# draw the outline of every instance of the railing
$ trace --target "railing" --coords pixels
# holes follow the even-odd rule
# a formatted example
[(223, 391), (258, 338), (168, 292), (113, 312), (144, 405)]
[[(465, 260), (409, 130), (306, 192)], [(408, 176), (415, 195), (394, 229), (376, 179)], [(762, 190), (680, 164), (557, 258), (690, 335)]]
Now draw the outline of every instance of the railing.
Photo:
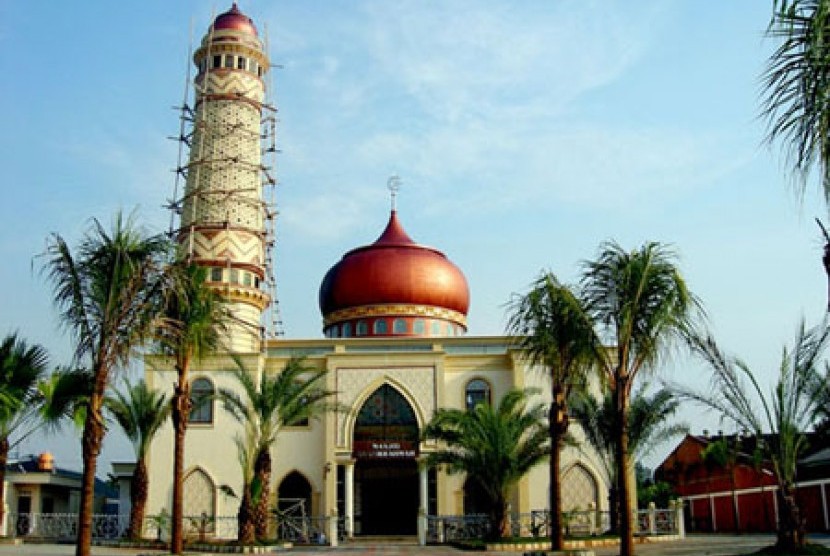
[(680, 521), (682, 521), (682, 514), (678, 517), (678, 511), (674, 509), (662, 509), (650, 508), (646, 510), (638, 510), (637, 515), (637, 523), (636, 534), (653, 536), (656, 535), (671, 535), (680, 534)]
[[(597, 510), (572, 510), (563, 513), (561, 523), (564, 535), (568, 537), (583, 537), (594, 536), (606, 533), (611, 530), (610, 512)], [(550, 512), (546, 510), (538, 510), (530, 512), (530, 536), (537, 537), (548, 537), (550, 533)], [(523, 516), (528, 514), (520, 514)]]
[(486, 515), (471, 515), (467, 516), (427, 516), (427, 525), (426, 538), (427, 542), (440, 544), (471, 539), (482, 538), (485, 536), (489, 526), (489, 522)]
[[(9, 513), (8, 518), (8, 535), (16, 537), (31, 537), (64, 541), (76, 539), (78, 531), (78, 513), (25, 513), (21, 514)], [(185, 516), (183, 522), (183, 531), (188, 540), (203, 540), (211, 538), (233, 539), (237, 534), (237, 520), (236, 516), (218, 517)], [(97, 540), (110, 539), (117, 539), (125, 536), (129, 526), (130, 515), (102, 514), (92, 514), (92, 537)], [(170, 519), (168, 515), (146, 517), (143, 530), (143, 537), (148, 539), (169, 540)]]
[[(8, 535), (16, 537), (33, 537), (58, 540), (71, 540), (76, 538), (78, 530), (78, 515), (73, 513), (47, 514), (21, 514), (9, 513), (8, 518)], [(278, 538), (300, 544), (331, 544), (332, 519), (336, 519), (338, 541), (345, 537), (346, 517), (328, 517), (278, 516), (275, 520), (275, 533)], [(486, 537), (489, 526), (488, 516), (479, 514), (464, 516), (426, 516), (426, 542), (440, 544)], [(682, 507), (678, 505), (669, 509), (652, 508), (638, 511), (636, 515), (636, 535), (683, 535)], [(193, 541), (213, 539), (235, 539), (237, 535), (237, 516), (203, 516), (185, 516), (183, 527), (186, 538)], [(584, 537), (605, 534), (611, 530), (609, 513), (604, 511), (586, 510), (564, 512), (562, 518), (563, 533), (569, 537)], [(524, 514), (511, 514), (507, 520), (508, 536), (545, 538), (550, 534), (550, 512), (545, 509)], [(92, 520), (92, 537), (97, 540), (122, 538), (126, 534), (129, 524), (129, 515), (94, 514)], [(169, 541), (169, 515), (146, 517), (143, 538)]]
[[(486, 515), (470, 515), (468, 516), (427, 516), (426, 541), (432, 543), (447, 543), (465, 540), (482, 539), (490, 526)], [(592, 510), (575, 510), (562, 513), (562, 522), (563, 532), (566, 537), (587, 537), (607, 534), (612, 530), (610, 513), (606, 511)], [(663, 509), (651, 509), (637, 511), (635, 526), (637, 535), (673, 535), (682, 534), (677, 508)], [(514, 537), (527, 537), (544, 538), (550, 536), (550, 512), (546, 510), (539, 510), (523, 514), (511, 514), (508, 518), (506, 535)]]
[[(70, 540), (76, 538), (78, 531), (78, 514), (72, 513), (51, 513), (47, 514), (33, 513), (9, 513), (8, 518), (8, 532), (11, 536), (18, 537), (27, 536), (60, 540)], [(92, 537), (98, 539), (114, 539), (122, 536), (129, 525), (129, 516), (125, 515), (95, 514), (92, 517)]]
[[(279, 516), (276, 521), (277, 538), (299, 544), (327, 544), (328, 536), (329, 519), (325, 517), (287, 516)], [(344, 525), (342, 530), (346, 530)]]

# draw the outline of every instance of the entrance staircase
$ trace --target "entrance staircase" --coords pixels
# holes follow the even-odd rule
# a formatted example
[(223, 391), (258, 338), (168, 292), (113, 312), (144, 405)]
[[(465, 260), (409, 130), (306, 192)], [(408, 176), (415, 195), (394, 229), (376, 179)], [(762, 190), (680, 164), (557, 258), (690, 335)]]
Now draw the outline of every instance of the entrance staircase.
[(417, 536), (390, 536), (380, 535), (376, 536), (360, 535), (349, 539), (345, 539), (340, 543), (344, 546), (354, 547), (377, 546), (418, 546), (418, 541)]

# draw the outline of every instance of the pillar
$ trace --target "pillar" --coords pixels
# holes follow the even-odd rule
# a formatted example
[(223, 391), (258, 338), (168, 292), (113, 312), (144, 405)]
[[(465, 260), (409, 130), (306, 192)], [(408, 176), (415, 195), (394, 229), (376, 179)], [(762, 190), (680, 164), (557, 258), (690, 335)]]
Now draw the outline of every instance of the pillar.
[(345, 522), (346, 536), (351, 539), (354, 534), (354, 469), (355, 461), (351, 460), (344, 464), (345, 476), (345, 498), (344, 502), (345, 510)]
[(418, 513), (418, 521), (417, 528), (419, 545), (426, 546), (427, 522), (428, 500), (428, 468), (423, 465), (419, 465), (419, 485), (420, 503)]

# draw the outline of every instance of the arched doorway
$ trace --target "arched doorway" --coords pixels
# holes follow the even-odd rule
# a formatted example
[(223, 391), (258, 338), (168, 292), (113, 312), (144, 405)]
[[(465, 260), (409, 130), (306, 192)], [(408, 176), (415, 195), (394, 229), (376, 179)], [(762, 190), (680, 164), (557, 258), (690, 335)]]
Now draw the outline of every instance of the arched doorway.
[(304, 518), (308, 516), (312, 515), (312, 491), (311, 486), (305, 477), (297, 471), (293, 471), (286, 476), (280, 483), (278, 490), (278, 509), (287, 515)]
[(562, 511), (598, 509), (599, 495), (599, 490), (597, 482), (593, 475), (587, 468), (580, 464), (575, 464), (567, 470), (562, 479)]
[(216, 491), (214, 483), (204, 470), (195, 467), (185, 475), (183, 489), (183, 513), (185, 520), (185, 529), (193, 533), (207, 533), (211, 534), (215, 532), (216, 504)]
[(417, 531), (417, 515), (419, 504), (418, 473), (416, 458), (418, 454), (419, 432), (417, 421), (413, 408), (399, 391), (385, 383), (371, 394), (359, 411), (354, 430), (353, 456), (356, 460), (354, 483), (354, 529), (356, 534), (367, 535), (414, 535)]

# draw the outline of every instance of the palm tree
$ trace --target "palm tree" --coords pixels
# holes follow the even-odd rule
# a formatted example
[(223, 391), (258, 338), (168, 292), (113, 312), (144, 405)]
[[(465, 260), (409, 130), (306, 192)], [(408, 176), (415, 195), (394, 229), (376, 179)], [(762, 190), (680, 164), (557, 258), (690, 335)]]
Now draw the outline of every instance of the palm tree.
[(561, 450), (570, 424), (568, 402), (575, 391), (583, 388), (590, 372), (596, 369), (594, 362), (600, 357), (599, 352), (602, 348), (589, 315), (585, 311), (577, 295), (570, 286), (564, 285), (551, 273), (546, 273), (536, 280), (527, 294), (515, 297), (511, 303), (508, 330), (533, 363), (543, 367), (551, 380), (551, 402), (548, 419), (551, 453), (549, 465), (551, 525), (550, 530), (552, 550), (563, 549), (562, 505), (560, 467)]
[(48, 358), (46, 350), (39, 344), (30, 345), (15, 333), (10, 333), (0, 343), (0, 524), (4, 520), (4, 480), (9, 451), (36, 429), (38, 420), (39, 391), (37, 386), (47, 372)]
[(613, 350), (601, 353), (600, 362), (614, 398), (616, 467), (620, 485), (621, 532), (621, 555), (628, 556), (634, 553), (632, 503), (635, 490), (632, 473), (629, 420), (631, 393), (639, 375), (654, 369), (660, 364), (674, 342), (689, 336), (697, 318), (702, 312), (698, 301), (689, 291), (675, 263), (675, 255), (662, 244), (650, 242), (628, 253), (614, 242), (606, 242), (601, 245), (598, 259), (584, 263), (584, 271), (581, 282), (583, 302), (587, 311), (613, 344)]
[(89, 400), (93, 385), (93, 376), (87, 369), (79, 368), (58, 367), (49, 377), (41, 382), (38, 387), (42, 401), (40, 408), (40, 413), (43, 424), (53, 431), (57, 430), (67, 421), (71, 422), (75, 429), (82, 433), (84, 426)]
[(545, 460), (550, 454), (549, 433), (544, 420), (546, 409), (543, 404), (528, 405), (530, 396), (537, 392), (531, 389), (510, 391), (501, 400), (496, 409), (485, 403), (476, 405), (472, 410), (438, 409), (423, 431), (423, 439), (439, 440), (444, 445), (439, 450), (428, 454), (425, 464), (430, 467), (444, 465), (450, 474), (463, 473), (479, 487), (487, 499), (489, 524), (488, 539), (495, 540), (502, 536), (506, 524), (507, 502), (510, 491), (531, 468)]
[(126, 385), (126, 391), (113, 390), (105, 400), (106, 407), (113, 416), (132, 443), (136, 458), (136, 465), (131, 478), (130, 489), (131, 507), (128, 537), (134, 539), (141, 537), (148, 491), (149, 478), (146, 459), (151, 441), (170, 413), (170, 405), (167, 396), (161, 392), (150, 389), (143, 379), (132, 385)]
[[(817, 167), (825, 202), (830, 202), (830, 88), (830, 0), (775, 0), (773, 16), (766, 35), (781, 42), (769, 59), (763, 78), (764, 96), (761, 107), (761, 114), (768, 124), (767, 142), (771, 144), (780, 142), (792, 172), (799, 193), (803, 195), (813, 169)], [(830, 237), (819, 220), (825, 241), (823, 262), (830, 289)], [(830, 311), (830, 294), (827, 305)]]
[[(617, 465), (614, 464), (616, 452), (614, 431), (619, 428), (615, 425), (616, 414), (613, 394), (606, 388), (600, 400), (588, 392), (577, 392), (570, 401), (572, 417), (581, 425), (587, 441), (595, 450), (613, 486), (609, 494), (612, 526), (616, 530), (619, 526), (619, 515), (618, 494), (620, 489)], [(641, 460), (650, 454), (657, 445), (678, 435), (686, 433), (689, 429), (686, 424), (666, 424), (668, 420), (675, 415), (680, 405), (680, 398), (667, 388), (662, 388), (650, 395), (647, 394), (648, 386), (643, 384), (631, 398), (628, 429), (629, 433), (629, 449), (634, 460)]]
[(172, 358), (177, 376), (172, 402), (172, 419), (174, 430), (173, 496), (171, 522), (171, 554), (181, 554), (184, 548), (183, 525), (183, 486), (185, 438), (189, 416), (192, 406), (189, 373), (192, 362), (218, 350), (230, 316), (218, 293), (207, 286), (207, 269), (181, 260), (170, 268), (173, 279), (172, 293), (167, 298), (162, 311), (163, 319), (162, 324), (157, 330), (158, 349), (163, 354)]
[(304, 423), (335, 407), (327, 401), (335, 392), (326, 389), (322, 383), (327, 371), (310, 367), (301, 358), (292, 358), (278, 374), (270, 376), (264, 371), (257, 381), (252, 373), (242, 368), (237, 369), (234, 375), (241, 389), (241, 396), (236, 390), (220, 389), (219, 396), (228, 412), (243, 426), (244, 434), (236, 439), (243, 471), (244, 488), (238, 517), (239, 523), (239, 542), (249, 544), (260, 538), (267, 536), (268, 504), (272, 466), (270, 448), (276, 441), (282, 427)]
[(59, 311), (62, 324), (72, 335), (75, 345), (74, 359), (79, 366), (89, 370), (92, 380), (86, 411), (82, 441), (83, 473), (76, 555), (90, 556), (95, 470), (106, 428), (102, 411), (104, 397), (113, 371), (127, 365), (137, 348), (142, 345), (158, 312), (159, 302), (165, 289), (164, 263), (169, 252), (169, 242), (161, 235), (148, 235), (137, 230), (131, 219), (117, 214), (110, 232), (94, 219), (91, 228), (83, 237), (74, 253), (60, 234), (53, 234), (48, 241), (43, 268), (54, 288), (54, 301)]
[(817, 164), (825, 199), (830, 200), (830, 110), (827, 103), (830, 90), (830, 0), (774, 0), (774, 12), (766, 35), (774, 39), (780, 39), (781, 43), (769, 58), (763, 78), (764, 96), (761, 107), (761, 113), (768, 123), (767, 141), (771, 143), (781, 141), (802, 193), (813, 168)]
[(685, 396), (719, 412), (723, 418), (734, 423), (739, 430), (746, 430), (760, 439), (766, 429), (772, 434), (760, 446), (761, 454), (771, 462), (778, 486), (779, 518), (776, 547), (783, 552), (791, 552), (803, 548), (806, 542), (804, 521), (801, 517), (795, 494), (795, 480), (798, 459), (806, 446), (806, 433), (815, 421), (830, 374), (825, 365), (823, 374), (820, 369), (822, 356), (830, 338), (830, 330), (826, 323), (808, 331), (802, 322), (797, 331), (794, 347), (783, 351), (778, 378), (769, 395), (765, 395), (754, 374), (744, 362), (735, 357), (724, 354), (711, 337), (696, 340), (694, 346), (696, 351), (713, 371), (711, 392), (707, 394), (689, 390), (682, 391)]

